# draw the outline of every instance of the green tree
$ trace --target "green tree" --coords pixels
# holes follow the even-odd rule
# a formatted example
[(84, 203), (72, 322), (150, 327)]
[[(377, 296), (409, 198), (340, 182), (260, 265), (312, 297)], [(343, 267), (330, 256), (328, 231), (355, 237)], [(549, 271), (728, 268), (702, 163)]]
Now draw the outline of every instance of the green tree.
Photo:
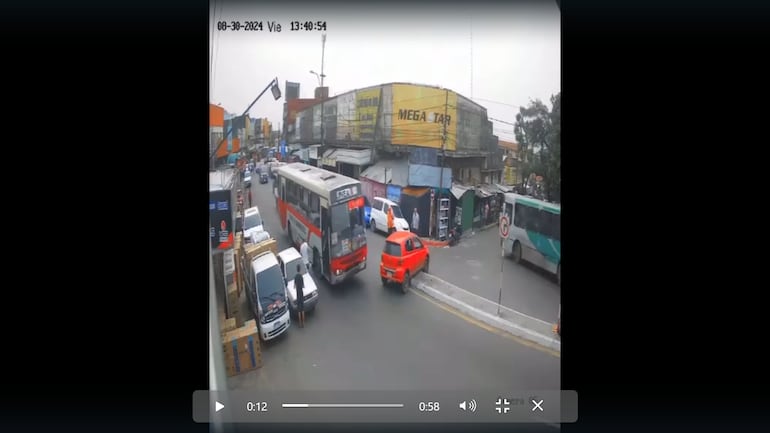
[(522, 167), (523, 179), (527, 180), (532, 173), (543, 176), (546, 197), (551, 200), (560, 200), (561, 157), (560, 152), (560, 140), (561, 136), (560, 119), (560, 92), (550, 98), (551, 110), (540, 100), (530, 101), (529, 107), (522, 107), (516, 117), (516, 123), (514, 129), (515, 136), (520, 148), (520, 152), (524, 160)]

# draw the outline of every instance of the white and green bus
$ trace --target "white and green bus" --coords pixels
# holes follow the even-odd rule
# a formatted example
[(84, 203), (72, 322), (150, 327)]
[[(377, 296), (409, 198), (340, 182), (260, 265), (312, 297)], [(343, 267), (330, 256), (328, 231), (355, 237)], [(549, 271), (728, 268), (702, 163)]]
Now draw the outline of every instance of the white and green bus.
[(560, 239), (560, 205), (547, 202), (527, 196), (511, 193), (505, 193), (504, 213), (508, 219), (510, 228), (507, 236), (503, 243), (504, 252), (517, 263), (524, 260), (556, 275), (560, 284), (560, 260), (561, 256)]

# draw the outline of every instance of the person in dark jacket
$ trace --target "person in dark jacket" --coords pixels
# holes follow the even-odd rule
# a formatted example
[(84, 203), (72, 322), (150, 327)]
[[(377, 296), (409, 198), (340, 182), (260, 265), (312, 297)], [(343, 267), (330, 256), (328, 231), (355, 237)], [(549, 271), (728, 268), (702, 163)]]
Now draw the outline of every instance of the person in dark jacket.
[(303, 276), (301, 272), (301, 264), (297, 264), (297, 272), (294, 278), (294, 286), (296, 291), (297, 299), (297, 311), (299, 324), (300, 328), (304, 328), (304, 283)]

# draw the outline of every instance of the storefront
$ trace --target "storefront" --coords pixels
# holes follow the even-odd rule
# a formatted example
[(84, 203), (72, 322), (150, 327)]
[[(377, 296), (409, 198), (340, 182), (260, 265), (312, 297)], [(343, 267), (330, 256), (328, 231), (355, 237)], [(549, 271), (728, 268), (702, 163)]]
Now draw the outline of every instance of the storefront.
[(474, 215), (473, 220), (475, 226), (482, 227), (495, 222), (498, 220), (501, 207), (502, 197), (502, 191), (493, 185), (489, 184), (483, 184), (475, 188), (475, 194)]
[(451, 190), (452, 196), (452, 206), (453, 210), (452, 217), (453, 225), (459, 224), (464, 232), (472, 229), (473, 225), (474, 211), (474, 200), (473, 187), (460, 184), (453, 181)]
[(404, 216), (412, 228), (412, 218), (414, 209), (417, 209), (419, 217), (418, 235), (424, 237), (429, 236), (429, 225), (431, 209), (431, 199), (430, 188), (424, 187), (406, 187), (401, 189), (400, 198), (400, 206)]

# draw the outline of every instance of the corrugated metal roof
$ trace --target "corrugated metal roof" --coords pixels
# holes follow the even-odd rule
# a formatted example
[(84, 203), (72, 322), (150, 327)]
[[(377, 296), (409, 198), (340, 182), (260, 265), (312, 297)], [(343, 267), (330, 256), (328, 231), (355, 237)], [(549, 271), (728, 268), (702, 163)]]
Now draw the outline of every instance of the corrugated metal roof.
[(363, 149), (359, 150), (353, 149), (333, 148), (335, 149), (330, 149), (324, 152), (323, 158), (332, 158), (339, 162), (361, 166), (371, 164), (372, 157), (372, 153), (371, 149)]
[(497, 194), (503, 192), (493, 185), (487, 184), (483, 184), (475, 187), (476, 195), (483, 198), (489, 197)]
[(361, 176), (373, 181), (385, 184), (391, 183), (395, 185), (406, 186), (408, 185), (408, 181), (409, 165), (407, 159), (401, 159), (397, 160), (382, 160), (373, 165), (362, 172)]
[(455, 198), (459, 200), (468, 190), (471, 190), (475, 189), (471, 186), (464, 185), (456, 182), (452, 183), (451, 191)]
[(509, 186), (507, 186), (495, 183), (494, 186), (500, 190), (501, 192), (505, 193), (509, 192), (513, 192), (513, 187)]

